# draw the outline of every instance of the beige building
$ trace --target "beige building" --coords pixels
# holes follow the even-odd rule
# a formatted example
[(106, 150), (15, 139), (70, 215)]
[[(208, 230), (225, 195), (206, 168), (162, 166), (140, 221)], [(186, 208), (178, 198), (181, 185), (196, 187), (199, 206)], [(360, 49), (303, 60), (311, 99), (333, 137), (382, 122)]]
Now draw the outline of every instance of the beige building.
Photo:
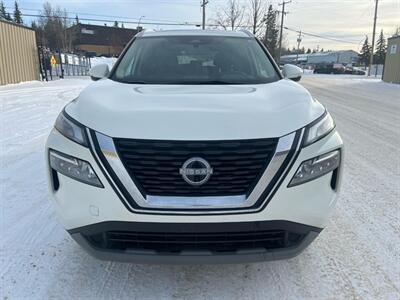
[(388, 42), (387, 53), (385, 61), (384, 72), (383, 77), (383, 81), (392, 83), (396, 83), (400, 84), (400, 35), (394, 37), (388, 38)]
[(0, 20), (0, 85), (23, 82), (24, 81), (39, 80), (39, 73), (38, 56), (35, 32), (30, 28), (6, 21)]

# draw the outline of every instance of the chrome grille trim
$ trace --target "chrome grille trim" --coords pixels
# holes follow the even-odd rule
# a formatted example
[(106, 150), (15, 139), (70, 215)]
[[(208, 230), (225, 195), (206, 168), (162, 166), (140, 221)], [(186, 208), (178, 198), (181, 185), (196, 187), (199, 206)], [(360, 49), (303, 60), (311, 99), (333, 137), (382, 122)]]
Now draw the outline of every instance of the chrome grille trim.
[[(145, 199), (132, 180), (119, 157), (112, 138), (98, 132), (94, 132), (100, 151), (113, 171), (135, 202), (140, 208), (133, 207), (123, 195), (124, 194), (114, 181), (114, 188), (119, 191), (119, 196), (125, 200), (125, 204), (129, 206), (131, 210), (139, 213), (172, 214), (216, 214), (243, 213), (249, 213), (257, 211), (265, 202), (269, 195), (274, 192), (279, 182), (285, 174), (295, 158), (296, 155), (292, 155), (291, 159), (286, 165), (285, 169), (268, 194), (264, 198), (260, 206), (252, 207), (262, 195), (268, 185), (274, 176), (281, 167), (288, 156), (290, 152), (294, 147), (296, 153), (299, 151), (304, 131), (303, 129), (298, 132), (299, 137), (295, 146), (296, 132), (283, 136), (279, 140), (274, 155), (259, 181), (247, 199), (246, 200), (245, 195), (239, 196), (196, 197), (174, 197), (154, 196), (148, 195)], [(99, 153), (96, 153), (94, 142), (88, 129), (90, 144), (98, 160), (100, 161)], [(173, 198), (172, 205), (166, 203)], [(101, 161), (102, 168), (107, 169)], [(215, 200), (214, 206), (210, 201)], [(198, 211), (199, 208), (207, 210)]]

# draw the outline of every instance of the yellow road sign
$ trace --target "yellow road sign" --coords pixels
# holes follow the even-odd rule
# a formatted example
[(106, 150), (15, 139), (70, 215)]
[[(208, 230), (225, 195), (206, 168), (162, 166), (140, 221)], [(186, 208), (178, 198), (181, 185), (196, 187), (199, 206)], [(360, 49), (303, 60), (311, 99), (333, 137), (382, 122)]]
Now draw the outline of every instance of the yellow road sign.
[(55, 64), (57, 63), (55, 58), (54, 55), (52, 55), (50, 61), (51, 65), (53, 66), (57, 65)]

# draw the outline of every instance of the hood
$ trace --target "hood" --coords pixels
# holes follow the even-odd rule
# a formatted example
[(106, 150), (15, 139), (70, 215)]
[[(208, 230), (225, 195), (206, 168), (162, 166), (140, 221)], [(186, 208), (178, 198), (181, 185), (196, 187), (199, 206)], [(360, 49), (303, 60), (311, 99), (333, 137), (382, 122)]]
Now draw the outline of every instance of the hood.
[(85, 89), (76, 100), (70, 103), (66, 108), (66, 112), (75, 119), (90, 128), (112, 137), (144, 139), (177, 140), (225, 140), (279, 137), (294, 131), (307, 125), (324, 113), (324, 107), (318, 102), (312, 99), (311, 95), (301, 85), (289, 80), (280, 80), (275, 83), (251, 85), (149, 85), (127, 84), (106, 79), (95, 82)]

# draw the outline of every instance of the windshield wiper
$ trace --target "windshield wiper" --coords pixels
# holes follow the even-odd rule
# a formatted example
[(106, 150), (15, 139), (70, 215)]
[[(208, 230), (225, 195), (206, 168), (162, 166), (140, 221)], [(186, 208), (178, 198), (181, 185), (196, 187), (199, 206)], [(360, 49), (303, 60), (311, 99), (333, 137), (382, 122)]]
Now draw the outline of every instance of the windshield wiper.
[(136, 84), (149, 84), (149, 82), (143, 81), (126, 81), (123, 83)]
[(136, 80), (132, 81), (126, 80), (120, 80), (120, 82), (130, 84), (143, 84), (166, 85), (164, 84), (173, 85), (227, 85), (240, 84), (244, 84), (246, 83), (232, 82), (220, 80), (199, 81), (183, 81), (171, 82), (167, 81), (163, 82), (163, 81), (159, 82), (157, 81), (152, 82), (150, 81)]

